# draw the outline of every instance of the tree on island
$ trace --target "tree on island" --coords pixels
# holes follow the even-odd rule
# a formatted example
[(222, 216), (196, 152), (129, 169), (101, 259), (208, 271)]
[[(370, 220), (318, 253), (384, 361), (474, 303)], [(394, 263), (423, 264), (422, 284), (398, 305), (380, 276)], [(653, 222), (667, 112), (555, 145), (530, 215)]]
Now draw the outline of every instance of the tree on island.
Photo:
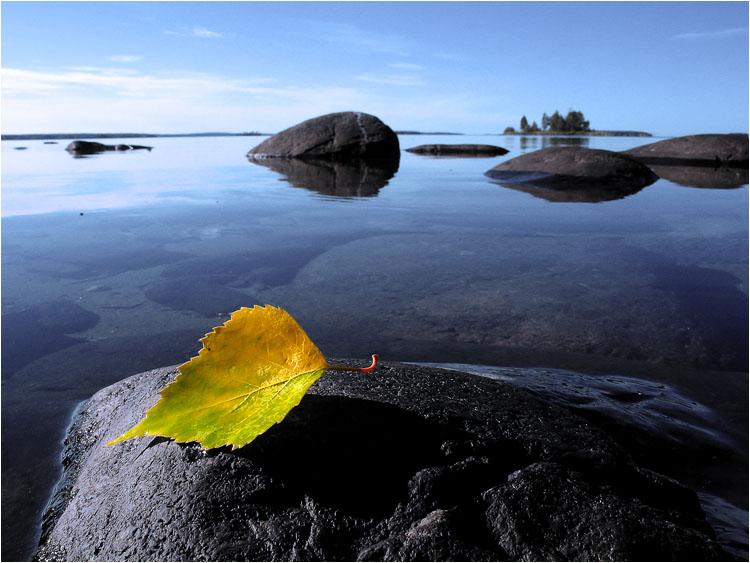
[(560, 115), (558, 111), (555, 111), (552, 116), (549, 117), (549, 129), (552, 131), (557, 131), (561, 132), (565, 130), (565, 122), (564, 118)]
[[(557, 110), (550, 116), (544, 113), (541, 121), (542, 125), (541, 130), (535, 121), (530, 125), (525, 115), (521, 117), (519, 133), (524, 134), (536, 133), (542, 131), (547, 131), (551, 133), (573, 133), (586, 132), (590, 131), (590, 124), (588, 120), (585, 120), (583, 113), (579, 111), (570, 110), (564, 118)], [(507, 127), (504, 133), (515, 133), (515, 130), (511, 127)]]
[(526, 117), (525, 115), (521, 117), (520, 126), (520, 131), (524, 133), (529, 131), (529, 125)]
[(565, 130), (572, 132), (589, 132), (589, 121), (585, 120), (582, 112), (578, 111), (569, 111), (565, 119)]

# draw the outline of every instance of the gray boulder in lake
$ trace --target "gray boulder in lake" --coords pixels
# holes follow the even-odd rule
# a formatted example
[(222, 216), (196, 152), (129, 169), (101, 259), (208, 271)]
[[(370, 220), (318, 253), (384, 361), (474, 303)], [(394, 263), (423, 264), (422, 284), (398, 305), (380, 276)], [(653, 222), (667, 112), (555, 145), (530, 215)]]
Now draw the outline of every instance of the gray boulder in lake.
[(510, 385), (468, 374), (423, 367), (385, 363), (369, 374), (326, 373), (283, 421), (243, 448), (203, 450), (194, 443), (180, 444), (161, 438), (137, 438), (107, 448), (105, 444), (139, 421), (177, 370), (164, 368), (130, 377), (95, 394), (75, 417), (64, 444), (64, 474), (48, 507), (38, 559), (45, 560), (626, 560), (725, 560), (729, 557), (714, 540), (694, 493), (672, 480), (638, 466), (607, 434), (578, 416)]
[(503, 155), (509, 152), (507, 149), (497, 146), (480, 144), (426, 144), (406, 149), (407, 152), (424, 155), (439, 156), (487, 157), (492, 156)]
[(127, 144), (109, 145), (97, 142), (77, 140), (70, 143), (65, 150), (74, 155), (74, 156), (98, 154), (103, 152), (137, 150), (143, 149), (151, 151), (153, 147), (147, 146)]
[(627, 156), (613, 151), (572, 147), (549, 147), (528, 153), (501, 163), (485, 173), (485, 175), (503, 184), (526, 186), (561, 190), (595, 188), (599, 190), (624, 191), (636, 190), (649, 185), (659, 178), (646, 166)]
[(673, 138), (637, 147), (622, 152), (646, 164), (707, 166), (722, 167), (748, 167), (748, 134), (700, 134)]
[(248, 158), (333, 158), (346, 159), (354, 157), (363, 158), (398, 158), (400, 154), (399, 142), (395, 133), (377, 117), (361, 112), (341, 112), (324, 115), (302, 122), (270, 137), (251, 150), (247, 155)]

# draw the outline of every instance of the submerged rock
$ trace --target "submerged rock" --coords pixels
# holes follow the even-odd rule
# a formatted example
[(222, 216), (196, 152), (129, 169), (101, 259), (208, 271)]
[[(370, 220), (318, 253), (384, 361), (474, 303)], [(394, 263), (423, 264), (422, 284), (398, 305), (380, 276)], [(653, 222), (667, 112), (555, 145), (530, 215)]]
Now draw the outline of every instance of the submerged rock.
[(748, 167), (748, 134), (700, 134), (673, 138), (637, 147), (622, 152), (648, 165), (662, 165), (675, 166), (684, 165), (720, 167)]
[(324, 195), (345, 198), (376, 196), (381, 188), (394, 176), (399, 166), (399, 159), (366, 159), (356, 158), (345, 161), (340, 161), (321, 159), (263, 159), (249, 158), (250, 162), (264, 166), (283, 175), (292, 186), (304, 188)]
[(421, 145), (407, 149), (405, 151), (417, 154), (436, 156), (450, 156), (481, 157), (494, 156), (508, 154), (508, 150), (499, 146), (478, 144), (429, 144), (427, 145)]
[(398, 138), (394, 132), (377, 117), (362, 112), (342, 112), (324, 115), (305, 121), (278, 133), (265, 140), (247, 154), (248, 158), (331, 158), (346, 159), (354, 157), (365, 158), (398, 158), (400, 153)]
[(621, 192), (631, 193), (656, 181), (658, 177), (646, 166), (625, 155), (611, 151), (573, 147), (550, 147), (528, 153), (504, 162), (487, 171), (485, 175), (503, 184), (555, 190), (583, 190), (592, 189), (610, 191), (616, 197)]
[(65, 150), (74, 155), (75, 156), (96, 154), (109, 151), (117, 151), (138, 150), (143, 149), (151, 151), (153, 147), (147, 146), (126, 144), (108, 145), (102, 143), (89, 141), (77, 140), (70, 143)]
[(106, 443), (139, 421), (158, 398), (158, 393), (176, 374), (175, 368), (163, 368), (133, 376), (98, 392), (81, 408), (67, 436), (63, 456), (64, 474), (47, 508), (39, 560), (725, 560), (729, 557), (714, 540), (694, 493), (675, 481), (639, 467), (608, 435), (565, 409), (540, 400), (523, 390), (468, 374), (400, 364), (384, 364), (369, 375), (327, 372), (284, 420), (250, 444), (233, 452), (226, 447), (205, 451), (193, 443), (181, 444), (150, 436), (107, 447)]

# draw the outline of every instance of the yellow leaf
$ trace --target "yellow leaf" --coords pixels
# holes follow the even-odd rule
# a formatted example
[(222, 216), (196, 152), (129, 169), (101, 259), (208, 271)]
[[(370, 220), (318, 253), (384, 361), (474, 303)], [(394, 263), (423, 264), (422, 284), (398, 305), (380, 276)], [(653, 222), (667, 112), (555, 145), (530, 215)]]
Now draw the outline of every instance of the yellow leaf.
[(198, 355), (179, 367), (180, 375), (161, 392), (161, 398), (140, 423), (107, 445), (138, 436), (155, 435), (170, 437), (179, 442), (198, 441), (207, 449), (231, 444), (233, 449), (243, 446), (284, 418), (289, 411), (298, 404), (311, 385), (328, 369), (340, 369), (354, 371), (370, 371), (378, 358), (373, 356), (374, 364), (368, 368), (345, 368), (328, 365), (324, 356), (290, 315), (281, 308), (256, 306), (235, 311), (224, 325), (216, 328), (202, 339), (203, 346)]

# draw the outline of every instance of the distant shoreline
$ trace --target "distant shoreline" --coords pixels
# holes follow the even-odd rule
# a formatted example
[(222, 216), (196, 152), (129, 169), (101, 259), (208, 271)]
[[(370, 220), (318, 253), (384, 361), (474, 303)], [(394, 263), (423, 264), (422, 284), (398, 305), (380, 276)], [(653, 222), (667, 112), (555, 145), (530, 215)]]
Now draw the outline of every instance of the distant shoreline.
[[(187, 137), (226, 137), (249, 136), (265, 136), (272, 135), (272, 133), (251, 132), (236, 133), (222, 132), (205, 132), (197, 133), (158, 134), (142, 133), (47, 133), (25, 134), (0, 134), (0, 140), (8, 141), (94, 139), (131, 138), (164, 138)], [(611, 136), (634, 137), (653, 137), (651, 133), (636, 131), (595, 131), (562, 133), (564, 132), (538, 131), (539, 132), (519, 133), (521, 132), (488, 134), (484, 135), (513, 136)], [(407, 130), (394, 132), (398, 135), (440, 135), (463, 136), (465, 133), (447, 132), (426, 132)]]
[(15, 141), (22, 140), (55, 140), (78, 139), (100, 139), (123, 138), (146, 138), (169, 137), (215, 137), (238, 136), (263, 136), (269, 134), (257, 132), (229, 133), (225, 132), (206, 132), (204, 133), (164, 134), (132, 133), (50, 133), (28, 134), (3, 134), (0, 136), (1, 140)]
[(398, 135), (454, 135), (459, 136), (464, 135), (464, 133), (446, 132), (425, 132), (417, 131), (406, 130), (402, 131), (394, 131)]
[(638, 131), (597, 131), (575, 132), (543, 131), (522, 133), (521, 132), (503, 133), (503, 135), (514, 136), (611, 136), (634, 137), (650, 137), (654, 136), (650, 133)]

